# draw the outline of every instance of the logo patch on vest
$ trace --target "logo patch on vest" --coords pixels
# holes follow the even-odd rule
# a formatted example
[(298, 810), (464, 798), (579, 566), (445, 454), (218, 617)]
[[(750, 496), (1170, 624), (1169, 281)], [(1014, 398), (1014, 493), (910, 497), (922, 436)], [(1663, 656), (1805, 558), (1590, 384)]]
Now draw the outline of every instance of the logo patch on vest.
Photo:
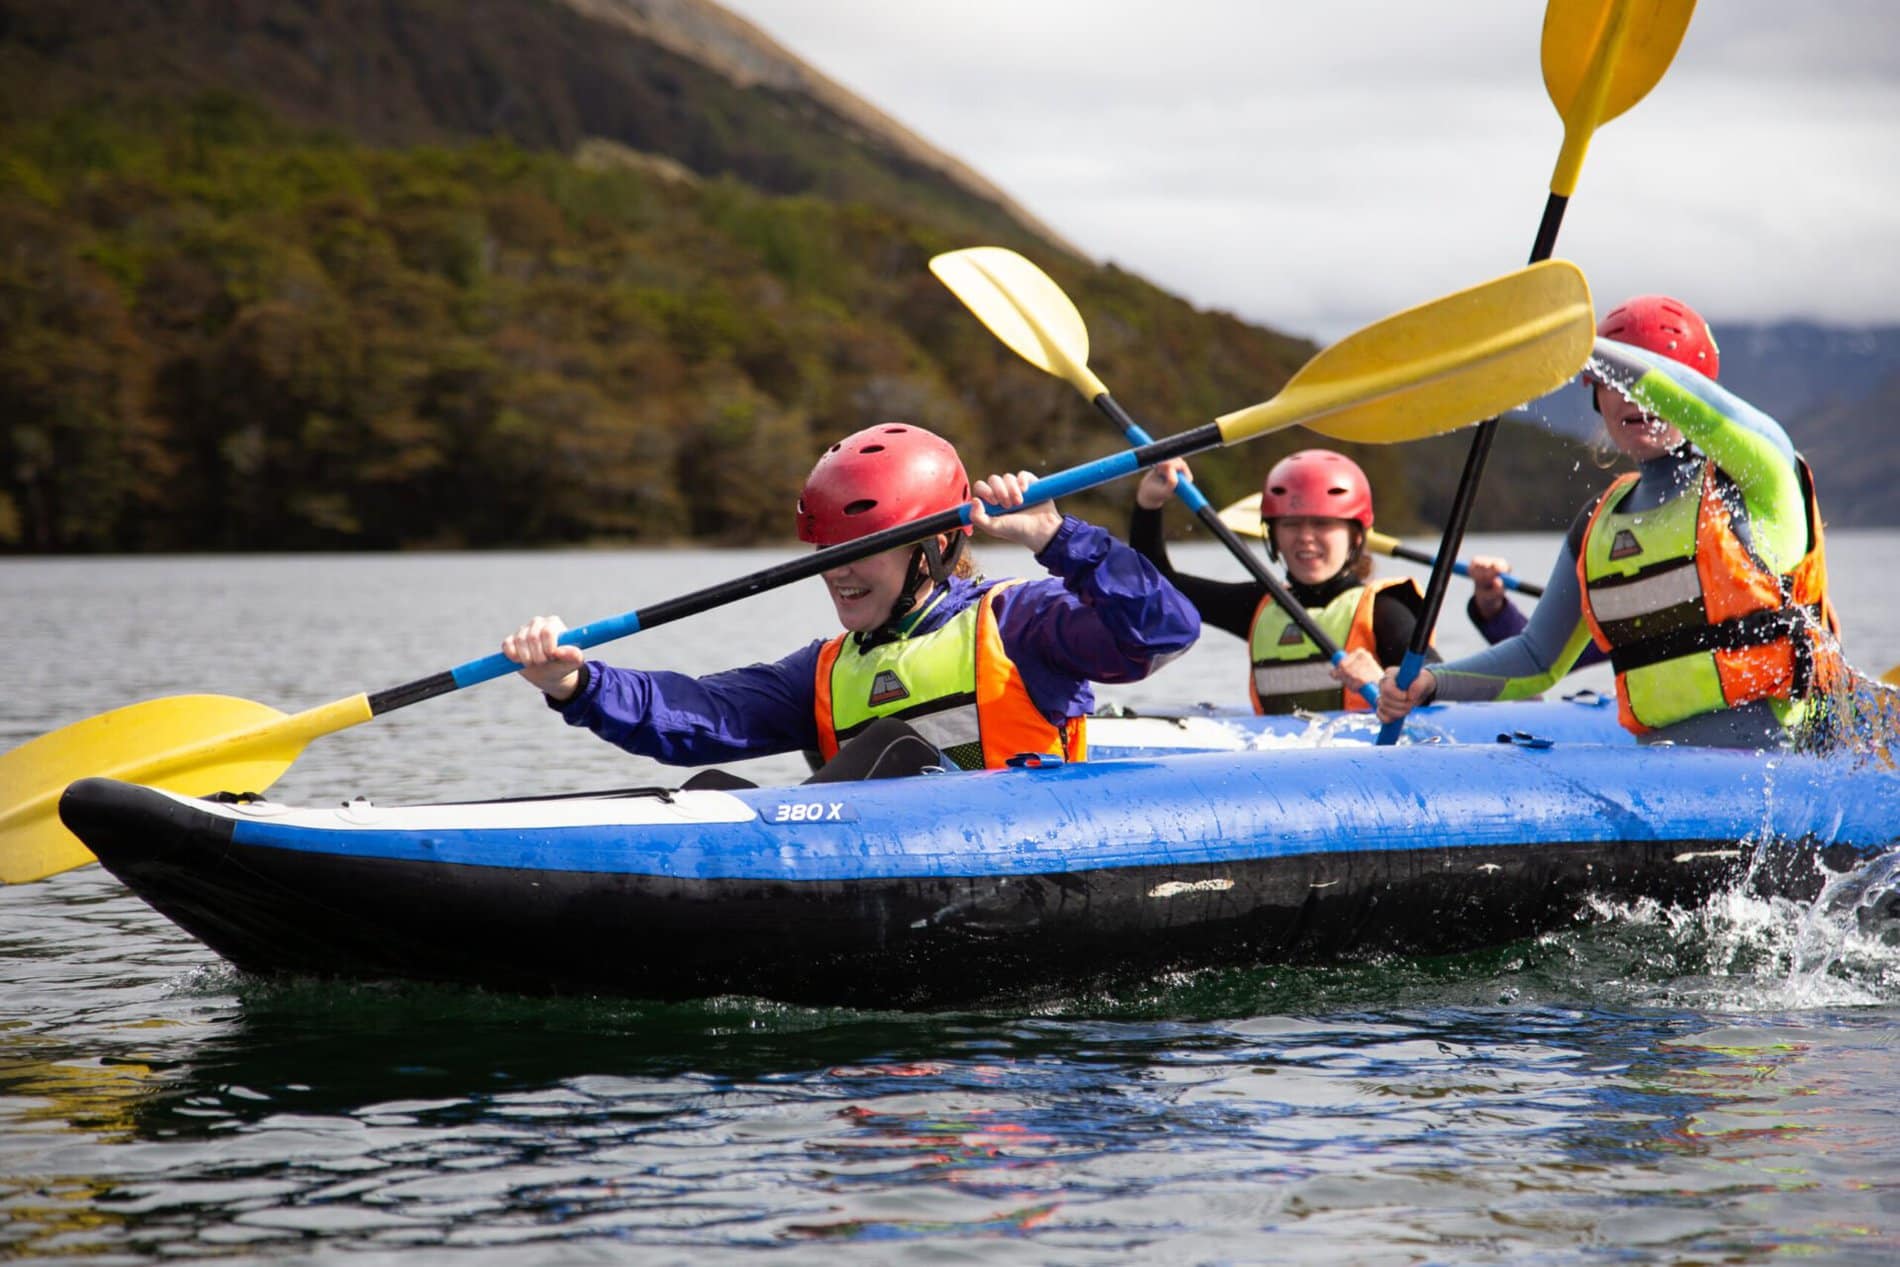
[(909, 698), (911, 694), (893, 670), (879, 670), (871, 686), (868, 702), (870, 706), (877, 707), (895, 701)]
[(1610, 548), (1608, 558), (1613, 561), (1621, 560), (1641, 554), (1643, 547), (1630, 529), (1624, 528), (1617, 531)]
[(1277, 646), (1290, 646), (1300, 644), (1305, 638), (1305, 634), (1297, 624), (1289, 623), (1277, 640)]

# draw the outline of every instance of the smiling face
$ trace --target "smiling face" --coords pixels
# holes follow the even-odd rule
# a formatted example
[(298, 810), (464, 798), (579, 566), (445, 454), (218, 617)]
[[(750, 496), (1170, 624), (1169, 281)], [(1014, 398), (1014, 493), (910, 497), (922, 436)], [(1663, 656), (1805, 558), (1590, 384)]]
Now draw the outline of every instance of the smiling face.
[(1272, 527), (1275, 543), (1290, 578), (1305, 585), (1318, 585), (1330, 580), (1347, 565), (1353, 553), (1353, 521), (1339, 518), (1302, 516), (1286, 516), (1273, 519)]
[[(861, 633), (873, 631), (884, 624), (902, 593), (914, 547), (902, 546), (827, 571), (822, 574), (840, 623), (847, 632)], [(918, 595), (919, 603), (931, 591), (931, 583), (926, 579)]]
[(1678, 429), (1653, 415), (1612, 387), (1597, 382), (1594, 386), (1596, 406), (1609, 436), (1618, 449), (1639, 463), (1668, 453), (1681, 444), (1684, 438)]

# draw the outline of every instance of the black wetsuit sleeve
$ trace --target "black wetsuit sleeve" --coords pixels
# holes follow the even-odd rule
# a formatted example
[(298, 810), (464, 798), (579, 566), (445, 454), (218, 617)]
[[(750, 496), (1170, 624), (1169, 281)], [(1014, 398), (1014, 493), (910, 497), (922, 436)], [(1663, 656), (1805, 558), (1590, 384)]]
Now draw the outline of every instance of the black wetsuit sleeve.
[(1267, 591), (1255, 581), (1224, 582), (1180, 574), (1174, 570), (1168, 558), (1163, 530), (1163, 511), (1145, 509), (1137, 505), (1133, 511), (1130, 523), (1129, 544), (1151, 562), (1199, 611), (1203, 623), (1246, 639), (1250, 635), (1254, 613)]
[[(1399, 665), (1407, 652), (1421, 614), (1423, 600), (1411, 585), (1391, 586), (1380, 592), (1374, 600), (1373, 627), (1376, 655), (1381, 665), (1391, 667)], [(1427, 649), (1426, 663), (1436, 663), (1441, 659), (1435, 650)]]

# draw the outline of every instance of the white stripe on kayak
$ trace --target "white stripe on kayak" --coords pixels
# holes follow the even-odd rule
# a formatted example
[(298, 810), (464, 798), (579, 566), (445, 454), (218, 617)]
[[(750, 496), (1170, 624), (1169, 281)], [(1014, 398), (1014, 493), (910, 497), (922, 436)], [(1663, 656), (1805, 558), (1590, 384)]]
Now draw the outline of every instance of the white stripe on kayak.
[(332, 808), (292, 807), (268, 801), (233, 804), (214, 803), (168, 792), (168, 796), (199, 811), (239, 821), (267, 821), (275, 825), (343, 832), (355, 829), (379, 831), (530, 831), (576, 827), (626, 826), (630, 827), (751, 822), (757, 816), (751, 807), (724, 791), (676, 791), (669, 802), (649, 796), (474, 803), (465, 805), (381, 806), (360, 800)]
[(1166, 898), (1194, 892), (1223, 892), (1234, 888), (1234, 881), (1226, 878), (1219, 878), (1190, 882), (1170, 881), (1157, 885), (1150, 889), (1147, 896), (1151, 898)]

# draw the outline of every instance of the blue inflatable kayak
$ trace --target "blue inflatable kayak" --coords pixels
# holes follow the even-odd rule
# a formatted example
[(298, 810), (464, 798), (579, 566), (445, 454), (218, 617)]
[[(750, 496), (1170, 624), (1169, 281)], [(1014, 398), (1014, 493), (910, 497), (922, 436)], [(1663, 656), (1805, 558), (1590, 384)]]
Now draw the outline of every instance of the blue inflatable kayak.
[(72, 785), (60, 815), (106, 867), (161, 912), (237, 966), (254, 972), (461, 982), (509, 990), (673, 998), (742, 993), (811, 1004), (919, 1007), (1016, 1000), (1110, 986), (1135, 976), (1218, 965), (1464, 951), (1517, 940), (1573, 921), (1592, 895), (1690, 904), (1740, 880), (1799, 896), (1900, 840), (1900, 774), (1875, 764), (1777, 754), (1532, 741), (1367, 747), (1363, 745), (1185, 755), (736, 792), (667, 790), (439, 806), (296, 808), (266, 802), (212, 803), (97, 778)]

